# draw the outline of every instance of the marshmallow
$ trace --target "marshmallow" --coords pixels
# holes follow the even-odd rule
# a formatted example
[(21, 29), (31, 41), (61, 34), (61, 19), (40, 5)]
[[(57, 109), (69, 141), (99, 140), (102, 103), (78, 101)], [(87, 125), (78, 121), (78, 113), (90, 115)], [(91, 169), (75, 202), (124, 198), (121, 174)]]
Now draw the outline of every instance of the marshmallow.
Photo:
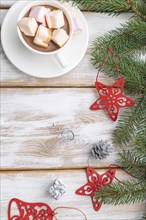
[(45, 27), (46, 25), (46, 21), (45, 17), (46, 15), (50, 10), (50, 9), (43, 6), (35, 6), (37, 7), (32, 7), (31, 11), (30, 12), (29, 17), (37, 19), (36, 20), (36, 21), (44, 25)]
[(65, 24), (63, 12), (60, 10), (54, 10), (52, 11), (48, 13), (47, 13), (46, 17), (47, 23), (49, 28), (52, 28), (57, 29), (63, 27)]
[(77, 11), (78, 13), (78, 9), (72, 5), (72, 2), (67, 2), (62, 4), (64, 5), (64, 6), (67, 10), (72, 18), (73, 24), (74, 34), (78, 34), (78, 33), (82, 32), (82, 27), (79, 21), (78, 15)]
[(72, 2), (67, 2), (63, 3), (63, 5), (67, 10), (71, 17), (72, 17), (76, 16), (77, 8), (73, 6)]
[(69, 38), (69, 36), (64, 29), (58, 29), (53, 31), (52, 41), (53, 41), (60, 47), (61, 47), (66, 43)]
[(78, 33), (82, 32), (82, 28), (80, 23), (77, 17), (73, 17), (72, 20), (73, 18), (73, 24), (74, 34), (78, 34)]
[(43, 47), (47, 48), (51, 39), (52, 35), (52, 31), (51, 30), (47, 28), (42, 25), (40, 25), (37, 31), (34, 41), (35, 44)]
[(38, 25), (35, 19), (33, 18), (32, 18), (25, 17), (21, 19), (18, 23), (18, 25), (21, 31), (27, 36), (33, 36), (31, 37), (35, 36), (38, 26)]

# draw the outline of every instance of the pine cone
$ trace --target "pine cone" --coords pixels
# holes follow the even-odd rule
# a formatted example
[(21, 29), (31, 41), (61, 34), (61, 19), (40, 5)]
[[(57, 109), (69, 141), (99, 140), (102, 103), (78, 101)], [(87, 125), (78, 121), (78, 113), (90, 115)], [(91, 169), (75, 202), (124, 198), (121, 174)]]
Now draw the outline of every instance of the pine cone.
[(106, 159), (109, 155), (111, 151), (111, 147), (107, 140), (103, 141), (104, 140), (100, 140), (98, 143), (93, 145), (92, 151), (92, 155), (95, 157), (99, 159)]

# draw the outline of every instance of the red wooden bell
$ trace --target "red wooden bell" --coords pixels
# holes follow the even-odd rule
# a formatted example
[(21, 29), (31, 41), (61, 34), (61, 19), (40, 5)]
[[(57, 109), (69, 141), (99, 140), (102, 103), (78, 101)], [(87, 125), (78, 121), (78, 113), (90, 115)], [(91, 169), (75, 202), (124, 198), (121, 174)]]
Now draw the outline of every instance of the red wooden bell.
[[(31, 220), (29, 219), (38, 220), (53, 220), (54, 213), (50, 207), (47, 204), (43, 203), (30, 203), (24, 202), (18, 199), (14, 198), (10, 201), (8, 208), (8, 220)], [(17, 206), (18, 210), (18, 214), (13, 214), (13, 212), (12, 207), (14, 203)]]

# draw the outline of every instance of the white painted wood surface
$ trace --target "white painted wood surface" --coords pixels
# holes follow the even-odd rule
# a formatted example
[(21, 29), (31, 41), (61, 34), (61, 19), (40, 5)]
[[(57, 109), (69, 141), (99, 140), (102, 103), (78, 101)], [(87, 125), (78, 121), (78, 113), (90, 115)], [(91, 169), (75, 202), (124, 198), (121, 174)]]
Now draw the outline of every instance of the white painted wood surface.
[[(86, 182), (86, 176), (84, 168), (87, 164), (87, 160), (93, 143), (101, 139), (111, 139), (112, 132), (116, 124), (110, 121), (107, 116), (103, 111), (95, 112), (90, 112), (89, 107), (96, 98), (96, 92), (94, 88), (94, 83), (97, 70), (90, 64), (90, 53), (91, 43), (96, 37), (104, 34), (108, 31), (120, 26), (120, 23), (126, 22), (130, 18), (131, 14), (125, 14), (115, 17), (105, 15), (97, 13), (83, 12), (89, 26), (90, 40), (88, 49), (81, 63), (71, 72), (61, 77), (49, 80), (39, 79), (27, 76), (18, 70), (9, 62), (1, 47), (1, 87), (11, 87), (1, 89), (1, 101), (2, 105), (1, 118), (2, 127), (1, 168), (6, 171), (1, 171), (1, 220), (7, 220), (7, 208), (9, 200), (13, 197), (17, 197), (25, 201), (36, 202), (46, 202), (54, 208), (63, 205), (79, 208), (86, 213), (88, 220), (140, 220), (140, 219), (145, 208), (143, 204), (139, 204), (119, 206), (104, 205), (100, 211), (96, 213), (93, 209), (90, 198), (75, 195), (75, 190)], [(47, 192), (49, 186), (52, 180), (57, 178), (66, 185), (67, 191), (60, 201), (56, 201), (50, 198)], [(99, 167), (98, 172), (104, 172), (109, 163), (115, 163), (116, 157), (116, 153), (121, 150), (117, 146), (113, 146), (113, 151), (107, 159), (99, 162), (94, 160), (90, 163), (95, 167)], [(79, 220), (83, 219), (81, 215), (76, 212), (69, 210), (63, 211), (57, 216), (59, 220)], [(17, 1), (1, 0), (1, 16), (0, 23), (1, 25), (7, 10), (5, 10)], [(65, 130), (74, 132), (74, 139), (69, 142), (64, 142), (61, 135)], [(113, 80), (101, 74), (101, 80), (105, 83), (111, 83)], [(120, 179), (129, 177), (119, 170), (117, 170), (117, 174)], [(105, 170), (102, 170), (103, 166)]]
[[(139, 220), (145, 207), (144, 208), (144, 204), (126, 205), (115, 206), (109, 205), (102, 205), (100, 212), (95, 212), (92, 206), (91, 199), (90, 197), (85, 197), (74, 194), (76, 190), (81, 186), (87, 182), (85, 170), (67, 170), (65, 171), (42, 171), (8, 172), (4, 172), (2, 175), (2, 202), (3, 200), (2, 209), (2, 220), (7, 220), (6, 216), (7, 210), (7, 205), (9, 201), (12, 197), (18, 198), (24, 201), (29, 202), (44, 202), (51, 206), (53, 209), (59, 206), (68, 206), (78, 208), (85, 212), (87, 216), (88, 220)], [(56, 177), (66, 186), (66, 193), (61, 199), (57, 201), (51, 198), (48, 193), (48, 189), (49, 185)], [(79, 212), (68, 210), (58, 210), (59, 215), (55, 216), (60, 220), (85, 220)], [(127, 178), (127, 176), (122, 172), (118, 171), (116, 176), (120, 179)], [(99, 170), (98, 173), (103, 173), (107, 170)]]
[[(30, 89), (11, 89), (2, 89), (2, 110), (1, 108), (2, 115), (2, 157), (1, 161), (2, 167), (6, 169), (11, 168), (21, 169), (40, 168), (79, 168), (87, 166), (87, 160), (93, 144), (102, 139), (111, 139), (111, 134), (116, 124), (110, 120), (104, 111), (90, 111), (89, 107), (97, 97), (95, 89), (85, 88), (68, 88), (40, 89), (36, 88)], [(106, 160), (96, 163), (96, 166), (101, 167), (106, 167), (108, 163), (115, 163), (116, 154), (119, 148), (115, 147), (110, 157)], [(74, 134), (74, 140), (65, 143), (61, 137), (61, 133), (66, 130), (72, 131)]]

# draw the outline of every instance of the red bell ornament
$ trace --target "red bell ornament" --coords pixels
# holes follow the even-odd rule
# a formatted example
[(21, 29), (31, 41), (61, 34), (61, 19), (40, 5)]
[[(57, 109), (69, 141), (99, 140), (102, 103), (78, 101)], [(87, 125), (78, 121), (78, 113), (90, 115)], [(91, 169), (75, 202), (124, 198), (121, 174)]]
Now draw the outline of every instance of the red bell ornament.
[[(16, 198), (14, 198), (9, 202), (8, 209), (8, 220), (46, 220), (57, 220), (59, 219), (55, 216), (58, 214), (57, 210), (62, 209), (68, 209), (75, 210), (79, 212), (84, 216), (85, 220), (87, 220), (87, 216), (79, 209), (71, 207), (63, 206), (58, 207), (53, 210), (52, 209), (51, 207), (44, 203), (34, 203), (24, 202)], [(14, 204), (17, 208), (17, 210), (14, 210)]]
[(124, 78), (117, 78), (116, 82), (111, 86), (107, 86), (98, 81), (98, 76), (104, 64), (107, 62), (110, 51), (113, 55), (116, 66), (116, 69), (119, 77), (118, 63), (117, 65), (116, 57), (114, 53), (110, 47), (108, 50), (108, 51), (107, 55), (101, 66), (98, 71), (95, 84), (97, 92), (98, 92), (99, 98), (91, 105), (90, 109), (93, 110), (106, 110), (108, 114), (113, 121), (116, 121), (119, 113), (119, 109), (121, 108), (130, 107), (135, 105), (135, 101), (124, 95), (123, 96), (124, 90)]
[[(52, 209), (47, 204), (43, 203), (30, 203), (24, 202), (18, 199), (15, 198), (11, 200), (8, 207), (8, 220), (27, 220), (31, 219), (36, 220), (53, 220), (54, 213)], [(18, 210), (17, 209), (17, 214), (13, 214), (12, 207), (15, 204), (17, 206)]]

